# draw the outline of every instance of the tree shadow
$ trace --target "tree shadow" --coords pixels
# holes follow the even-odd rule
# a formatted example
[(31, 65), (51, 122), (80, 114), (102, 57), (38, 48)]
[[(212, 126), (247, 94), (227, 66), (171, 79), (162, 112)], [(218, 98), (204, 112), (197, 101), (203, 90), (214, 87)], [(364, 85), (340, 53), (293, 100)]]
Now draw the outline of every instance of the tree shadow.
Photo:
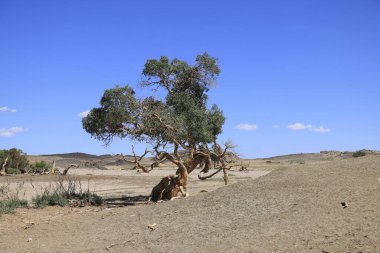
[(153, 204), (153, 202), (149, 201), (150, 196), (147, 196), (139, 195), (137, 196), (126, 196), (110, 198), (104, 198), (104, 204), (108, 207), (118, 207), (129, 206), (142, 205), (146, 205)]

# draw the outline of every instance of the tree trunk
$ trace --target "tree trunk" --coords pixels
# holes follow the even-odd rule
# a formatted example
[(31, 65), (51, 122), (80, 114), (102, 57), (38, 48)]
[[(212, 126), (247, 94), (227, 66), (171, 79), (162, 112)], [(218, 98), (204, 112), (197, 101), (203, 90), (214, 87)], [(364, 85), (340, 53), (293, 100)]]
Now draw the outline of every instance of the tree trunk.
[(188, 157), (188, 159), (186, 162), (180, 161), (178, 165), (178, 168), (176, 172), (176, 176), (172, 175), (167, 177), (162, 178), (160, 182), (152, 189), (151, 196), (151, 201), (156, 202), (160, 200), (169, 200), (175, 197), (177, 197), (178, 193), (181, 193), (183, 197), (187, 197), (186, 188), (187, 188), (188, 176), (203, 160), (199, 156), (192, 158)]
[(7, 175), (6, 166), (8, 161), (8, 157), (7, 156), (4, 162), (0, 171), (0, 176), (6, 176)]
[(169, 200), (177, 196), (180, 191), (180, 185), (178, 176), (171, 175), (171, 176), (166, 177), (162, 178), (160, 182), (152, 189), (150, 201), (156, 202), (160, 200)]
[[(193, 171), (199, 166), (203, 168), (201, 173), (207, 173), (212, 167), (212, 163), (211, 154), (206, 152), (199, 151), (195, 152), (191, 150), (184, 162), (178, 154), (178, 144), (173, 153), (176, 154), (177, 160), (176, 160), (169, 154), (165, 153), (167, 158), (178, 166), (175, 177), (174, 175), (162, 178), (160, 182), (153, 188), (150, 196), (150, 200), (155, 202), (161, 200), (169, 200), (177, 196), (180, 191), (183, 197), (187, 196), (186, 190), (187, 186), (188, 179), (188, 175)], [(203, 177), (197, 176), (203, 180), (209, 178), (216, 174), (222, 170), (224, 174), (224, 179), (225, 185), (229, 185), (228, 169), (223, 161), (220, 162), (221, 166), (216, 172), (208, 176)], [(225, 155), (225, 151), (220, 155), (219, 160)], [(163, 159), (163, 156), (158, 159)]]
[(56, 167), (55, 169), (56, 163), (54, 159), (53, 161), (50, 173), (52, 174), (56, 174), (55, 173)]
[(176, 176), (172, 175), (167, 177), (162, 178), (160, 182), (153, 188), (151, 194), (151, 199), (149, 200), (156, 202), (160, 200), (169, 200), (175, 197), (177, 197), (178, 193), (181, 192), (182, 196), (185, 197), (187, 196), (186, 192), (188, 177), (187, 169), (183, 163), (180, 163)]
[(224, 179), (225, 185), (228, 185), (229, 184), (229, 180), (227, 168), (223, 168)]

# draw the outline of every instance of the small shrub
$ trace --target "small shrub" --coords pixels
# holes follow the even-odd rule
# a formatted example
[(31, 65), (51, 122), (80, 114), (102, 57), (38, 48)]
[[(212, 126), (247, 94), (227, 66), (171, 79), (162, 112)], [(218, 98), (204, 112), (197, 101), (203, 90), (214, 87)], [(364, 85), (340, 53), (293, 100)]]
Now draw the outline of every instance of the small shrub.
[(366, 155), (366, 152), (364, 150), (361, 150), (357, 151), (353, 153), (353, 157), (361, 157)]
[(8, 168), (7, 173), (8, 174), (21, 174), (21, 171), (19, 169), (13, 168)]
[(36, 173), (41, 173), (48, 169), (50, 166), (44, 161), (38, 161), (30, 165), (30, 169), (29, 172)]
[(33, 203), (35, 207), (39, 208), (43, 208), (49, 205), (55, 205), (64, 206), (68, 205), (71, 200), (75, 200), (82, 205), (88, 204), (93, 205), (103, 205), (103, 199), (98, 195), (94, 193), (90, 192), (90, 190), (83, 191), (81, 182), (78, 178), (72, 177), (65, 177), (61, 176), (58, 180), (55, 185), (44, 189), (43, 193), (33, 198)]
[(3, 214), (14, 213), (16, 208), (25, 207), (23, 208), (27, 207), (28, 203), (26, 200), (14, 199), (9, 199), (1, 201), (0, 202), (0, 216)]
[(103, 198), (98, 195), (94, 193), (88, 192), (86, 192), (81, 194), (73, 197), (75, 198), (73, 199), (77, 199), (82, 200), (92, 205), (102, 205), (103, 203)]
[(98, 195), (93, 193), (92, 196), (92, 198), (93, 204), (98, 205), (102, 205), (103, 203), (103, 199), (102, 197)]
[(60, 195), (56, 192), (52, 193), (45, 191), (42, 195), (38, 195), (35, 197), (32, 200), (35, 207), (40, 208), (44, 208), (48, 206), (48, 205), (55, 206), (55, 205), (64, 206), (68, 205), (69, 202), (68, 199), (67, 199)]

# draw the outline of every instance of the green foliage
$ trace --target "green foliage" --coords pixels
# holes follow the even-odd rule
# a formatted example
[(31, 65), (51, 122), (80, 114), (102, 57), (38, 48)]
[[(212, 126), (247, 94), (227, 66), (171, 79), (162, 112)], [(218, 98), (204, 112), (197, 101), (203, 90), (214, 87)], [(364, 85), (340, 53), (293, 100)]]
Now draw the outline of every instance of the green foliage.
[(102, 205), (103, 203), (103, 198), (98, 195), (97, 194), (88, 192), (68, 195), (63, 194), (56, 191), (51, 193), (49, 191), (45, 191), (42, 195), (38, 195), (34, 197), (32, 201), (35, 207), (40, 208), (44, 208), (48, 206), (53, 206), (58, 205), (64, 207), (62, 206), (66, 206), (69, 204), (69, 200), (81, 200), (92, 205)]
[(353, 153), (353, 157), (357, 158), (355, 157), (361, 157), (366, 155), (366, 152), (363, 150), (359, 150)]
[(89, 202), (93, 203), (95, 205), (102, 205), (103, 203), (103, 199), (102, 197), (98, 195), (93, 193), (93, 194), (90, 195)]
[(101, 100), (101, 108), (95, 108), (90, 112), (88, 116), (83, 119), (83, 126), (87, 132), (92, 133), (94, 137), (102, 140), (107, 138), (109, 134), (120, 137), (125, 137), (125, 134), (123, 130), (125, 124), (134, 121), (137, 117), (138, 112), (140, 108), (140, 105), (138, 101), (134, 96), (135, 92), (129, 86), (121, 87), (116, 86), (114, 89), (106, 90)]
[(7, 168), (7, 174), (13, 174), (14, 175), (21, 174), (21, 171), (19, 169), (13, 168)]
[(44, 171), (50, 167), (51, 166), (44, 161), (38, 161), (30, 165), (30, 172), (35, 173), (39, 173)]
[(14, 213), (15, 209), (23, 207), (23, 208), (27, 207), (28, 204), (26, 200), (21, 200), (17, 198), (13, 198), (9, 199), (0, 201), (0, 216), (3, 214)]
[(165, 98), (159, 99), (151, 97), (143, 99), (136, 99), (134, 90), (127, 85), (123, 87), (117, 87), (105, 91), (100, 103), (101, 107), (92, 109), (87, 117), (83, 118), (83, 128), (95, 138), (108, 144), (115, 137), (128, 137), (135, 140), (142, 141), (158, 140), (163, 143), (171, 143), (178, 142), (193, 147), (198, 144), (215, 142), (217, 137), (222, 131), (222, 127), (225, 121), (222, 111), (214, 104), (210, 109), (207, 105), (207, 92), (213, 87), (220, 72), (216, 59), (205, 53), (196, 57), (195, 64), (191, 65), (184, 61), (176, 59), (170, 60), (164, 56), (157, 60), (153, 59), (147, 61), (144, 67), (142, 85), (163, 88), (166, 92)]
[(80, 194), (76, 194), (75, 196), (72, 196), (72, 198), (82, 200), (86, 202), (91, 204), (92, 205), (102, 205), (103, 203), (103, 198), (100, 196), (94, 193), (88, 191)]
[(5, 161), (6, 157), (8, 159), (5, 169), (6, 167), (6, 172), (10, 174), (16, 174), (25, 173), (27, 168), (28, 168), (29, 162), (28, 162), (26, 154), (21, 150), (14, 148), (7, 150), (0, 150), (0, 166), (2, 166)]
[(63, 196), (59, 194), (57, 193), (59, 192), (48, 193), (50, 192), (46, 191), (41, 195), (38, 195), (32, 199), (32, 201), (35, 207), (40, 208), (44, 208), (49, 205), (55, 206), (54, 205), (64, 206), (68, 205), (69, 201)]

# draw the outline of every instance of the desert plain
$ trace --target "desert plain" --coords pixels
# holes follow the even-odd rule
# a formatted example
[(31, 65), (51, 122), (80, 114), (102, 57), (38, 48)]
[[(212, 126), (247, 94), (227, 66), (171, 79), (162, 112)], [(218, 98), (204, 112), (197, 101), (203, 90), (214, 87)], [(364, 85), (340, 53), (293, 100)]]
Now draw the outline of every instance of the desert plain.
[[(13, 214), (1, 215), (0, 220), (0, 252), (193, 252), (330, 252), (367, 252), (380, 253), (380, 153), (373, 152), (362, 157), (354, 158), (351, 153), (333, 152), (288, 155), (263, 159), (239, 159), (228, 173), (232, 184), (225, 186), (221, 173), (212, 178), (202, 181), (197, 178), (197, 171), (192, 173), (188, 187), (189, 197), (154, 203), (147, 201), (152, 187), (163, 177), (175, 173), (175, 168), (165, 164), (148, 173), (132, 170), (132, 164), (109, 156), (95, 156), (78, 153), (29, 157), (30, 160), (51, 162), (55, 160), (58, 168), (63, 168), (70, 164), (79, 164), (79, 168), (72, 168), (66, 176), (80, 181), (83, 187), (103, 197), (106, 203), (102, 206), (29, 208), (20, 208)], [(31, 201), (34, 195), (58, 180), (58, 175), (18, 175), (0, 177), (0, 185), (8, 184), (20, 197)]]

